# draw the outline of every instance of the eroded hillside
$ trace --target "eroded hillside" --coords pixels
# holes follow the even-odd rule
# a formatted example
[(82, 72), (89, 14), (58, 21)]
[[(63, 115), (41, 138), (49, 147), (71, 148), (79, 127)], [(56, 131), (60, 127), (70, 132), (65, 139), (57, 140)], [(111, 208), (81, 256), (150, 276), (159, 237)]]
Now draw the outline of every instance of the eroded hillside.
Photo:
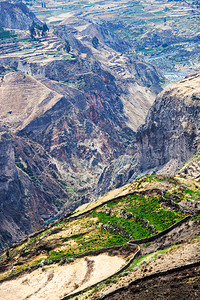
[[(7, 207), (4, 203), (6, 197), (2, 197), (2, 212), (5, 216), (2, 231), (1, 248), (41, 226), (54, 216), (75, 209), (79, 204), (96, 199), (95, 191), (99, 177), (106, 166), (120, 157), (124, 165), (134, 160), (135, 152), (135, 132), (138, 126), (143, 123), (146, 114), (160, 89), (159, 76), (156, 68), (141, 60), (124, 55), (106, 45), (102, 40), (97, 48), (93, 46), (90, 34), (77, 27), (82, 21), (78, 19), (77, 24), (73, 23), (55, 26), (40, 37), (38, 31), (36, 38), (31, 38), (29, 31), (17, 29), (13, 31), (8, 28), (1, 29), (0, 40), (1, 53), (0, 58), (0, 105), (1, 131), (3, 135), (2, 144), (10, 142), (13, 156), (9, 158), (9, 151), (6, 152), (6, 159), (13, 161), (12, 170), (11, 183), (17, 178), (17, 190), (21, 191), (18, 198), (9, 186), (10, 178), (6, 175), (5, 184), (3, 193), (13, 199), (12, 209), (5, 212)], [(22, 223), (14, 225), (13, 212), (13, 207)], [(6, 15), (13, 11), (14, 6), (18, 12), (18, 5), (7, 3), (8, 8)], [(11, 231), (8, 225), (9, 217), (15, 229)], [(66, 51), (66, 39), (70, 44), (70, 51)], [(32, 202), (31, 206), (27, 205), (27, 198)], [(37, 202), (33, 204), (31, 199), (37, 198)], [(12, 28), (21, 28), (14, 25), (8, 24)], [(34, 19), (36, 23), (40, 24), (38, 20)], [(35, 226), (30, 225), (32, 221)]]
[(99, 180), (96, 192), (98, 195), (102, 193), (102, 189), (106, 188), (108, 191), (113, 186), (119, 186), (133, 180), (140, 174), (144, 174), (148, 172), (152, 173), (169, 174), (176, 174), (181, 169), (181, 175), (186, 176), (191, 173), (190, 178), (199, 179), (199, 160), (194, 159), (194, 173), (192, 165), (188, 165), (188, 169), (183, 167), (185, 163), (187, 167), (188, 162), (193, 156), (198, 158), (200, 133), (199, 131), (200, 113), (200, 92), (199, 88), (200, 80), (200, 73), (195, 73), (187, 77), (168, 88), (164, 90), (160, 93), (149, 111), (144, 125), (140, 126), (136, 133), (137, 154), (134, 161), (125, 163), (120, 166), (120, 161), (116, 160), (104, 170)]
[[(55, 25), (76, 23), (76, 29), (90, 32), (91, 40), (93, 36), (97, 36), (100, 41), (104, 41), (108, 46), (123, 53), (129, 53), (133, 56), (139, 56), (159, 67), (162, 72), (170, 82), (174, 82), (184, 77), (189, 74), (199, 70), (199, 7), (200, 9), (199, 1), (142, 1), (138, 0), (134, 1), (125, 0), (107, 1), (89, 1), (79, 2), (72, 0), (68, 3), (55, 0), (49, 0), (47, 6), (42, 8), (39, 4), (32, 1), (31, 9), (36, 13), (39, 18)], [(96, 30), (99, 26), (102, 30)], [(77, 21), (81, 20), (81, 24)]]
[(0, 27), (2, 27), (14, 29), (20, 29), (24, 30), (29, 28), (33, 21), (39, 21), (36, 17), (33, 12), (31, 12), (25, 4), (21, 2), (12, 3), (5, 1), (1, 1), (0, 4)]
[[(13, 299), (17, 296), (21, 299), (62, 299), (74, 298), (70, 293), (75, 293), (81, 299), (97, 299), (137, 279), (162, 272), (193, 264), (199, 264), (199, 213), (200, 209), (199, 194), (199, 183), (178, 177), (155, 175), (147, 175), (126, 186), (111, 192), (93, 203), (78, 208), (74, 215), (68, 217), (64, 217), (54, 224), (35, 234), (1, 253), (0, 260), (0, 292), (2, 299)], [(106, 281), (101, 282), (116, 272), (117, 274)], [(142, 289), (135, 289), (138, 294)], [(94, 287), (88, 288), (98, 283), (102, 282)], [(135, 257), (136, 252), (139, 257)]]

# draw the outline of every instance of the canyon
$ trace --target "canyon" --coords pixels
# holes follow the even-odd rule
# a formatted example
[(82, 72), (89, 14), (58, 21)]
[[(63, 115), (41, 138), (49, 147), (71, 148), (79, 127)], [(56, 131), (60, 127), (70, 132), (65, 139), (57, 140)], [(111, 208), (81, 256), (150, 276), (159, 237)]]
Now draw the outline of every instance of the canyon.
[[(2, 189), (2, 195), (11, 195), (11, 190), (14, 196), (6, 196), (11, 207), (17, 207), (16, 220), (23, 214), (22, 222), (13, 221), (14, 208), (7, 212), (7, 205), (1, 204), (1, 212), (3, 217), (1, 247), (19, 240), (20, 236), (40, 228), (47, 222), (73, 210), (82, 203), (93, 201), (110, 190), (132, 181), (140, 175), (149, 172), (176, 174), (184, 163), (199, 151), (199, 74), (192, 75), (161, 92), (162, 75), (155, 67), (142, 59), (119, 52), (117, 46), (124, 49), (131, 46), (120, 37), (110, 32), (101, 24), (93, 23), (86, 18), (78, 17), (74, 9), (74, 14), (60, 19), (45, 36), (31, 40), (29, 31), (20, 30), (33, 22), (41, 23), (30, 10), (20, 8), (29, 21), (25, 17), (17, 21), (20, 26), (16, 25), (15, 19), (11, 19), (12, 23), (6, 23), (14, 32), (4, 29), (9, 38), (1, 38), (1, 54), (0, 58), (1, 70), (0, 96), (2, 149), (6, 149), (7, 159), (11, 161), (11, 175), (1, 177), (6, 183)], [(7, 14), (19, 9), (20, 4), (3, 4), (10, 6)], [(92, 39), (96, 35), (99, 40), (98, 48), (93, 46)], [(66, 52), (66, 39), (70, 46), (70, 53)], [(11, 233), (8, 219), (13, 224)], [(3, 170), (7, 169), (2, 158)], [(18, 187), (14, 191), (11, 182)], [(145, 121), (146, 114), (146, 124), (140, 127)]]
[[(4, 177), (6, 183), (3, 189), (5, 195), (13, 194), (8, 202), (11, 207), (16, 207), (17, 221), (21, 213), (25, 220), (14, 225), (13, 216), (16, 210), (5, 211), (7, 207), (3, 202), (1, 212), (5, 220), (2, 224), (3, 237), (1, 243), (1, 248), (6, 243), (17, 241), (19, 237), (43, 226), (48, 220), (73, 210), (80, 204), (96, 199), (97, 195), (96, 188), (99, 177), (107, 165), (119, 158), (125, 164), (132, 161), (136, 153), (135, 142), (135, 133), (138, 126), (143, 123), (147, 112), (161, 88), (159, 80), (160, 76), (156, 68), (142, 60), (124, 55), (109, 47), (102, 41), (96, 50), (93, 46), (89, 36), (86, 40), (84, 31), (78, 32), (71, 24), (54, 27), (44, 36), (31, 41), (29, 31), (19, 29), (14, 22), (6, 24), (12, 28), (16, 28), (14, 32), (5, 29), (1, 32), (8, 37), (1, 40), (1, 54), (0, 58), (1, 70), (0, 96), (2, 148), (8, 149), (7, 159), (13, 162), (11, 175)], [(14, 177), (18, 178), (17, 188), (20, 192), (15, 195), (15, 190), (10, 189), (10, 182), (15, 181)], [(28, 10), (21, 14), (26, 14), (32, 21), (36, 22), (35, 16)], [(66, 53), (65, 46), (67, 39), (72, 47), (70, 53)], [(9, 219), (12, 221), (13, 227), (12, 233), (8, 227)], [(8, 13), (13, 11), (14, 4), (6, 4), (11, 7)], [(25, 25), (19, 20), (21, 28)], [(27, 23), (26, 18), (22, 19)]]
[(63, 1), (51, 0), (39, 2), (31, 0), (22, 2), (14, 1), (0, 3), (0, 235), (0, 299), (85, 299), (180, 299), (199, 299), (200, 199), (199, 173), (200, 169), (200, 113), (199, 2), (167, 1), (95, 1)]

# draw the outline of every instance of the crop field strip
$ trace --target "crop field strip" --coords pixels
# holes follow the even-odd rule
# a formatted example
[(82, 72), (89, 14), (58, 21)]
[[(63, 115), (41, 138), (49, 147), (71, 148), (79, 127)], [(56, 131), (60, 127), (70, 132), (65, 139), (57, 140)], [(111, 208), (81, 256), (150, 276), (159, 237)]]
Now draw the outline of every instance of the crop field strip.
[[(86, 20), (94, 18), (97, 22), (116, 36), (121, 38), (131, 45), (133, 42), (133, 47), (128, 50), (128, 55), (139, 56), (158, 67), (166, 78), (162, 84), (163, 86), (188, 74), (199, 70), (200, 66), (199, 59), (199, 44), (196, 36), (200, 29), (198, 17), (198, 7), (189, 2), (184, 7), (182, 3), (167, 2), (153, 2), (151, 6), (146, 2), (134, 1), (136, 2), (125, 1), (118, 3), (118, 1), (113, 5), (104, 1), (100, 3), (87, 1), (81, 2), (72, 1), (66, 7), (66, 3), (51, 1), (46, 9), (41, 10), (40, 6), (31, 5), (31, 9), (38, 14), (43, 21), (51, 21), (53, 26), (53, 24), (58, 25), (62, 18), (66, 18), (68, 14), (80, 17)], [(71, 59), (72, 57), (54, 47), (52, 42), (50, 50), (45, 52), (42, 47), (32, 46), (36, 49), (34, 53), (28, 53), (26, 58), (30, 63), (39, 62), (45, 62), (53, 60), (66, 59)], [(0, 32), (0, 40), (3, 33), (3, 39), (0, 41), (16, 40), (15, 34), (5, 30)], [(9, 54), (5, 52), (6, 56), (11, 56), (16, 54), (14, 47)], [(26, 49), (17, 53), (23, 56)], [(33, 48), (27, 46), (27, 51), (32, 51)], [(24, 48), (23, 43), (19, 46)]]
[[(22, 60), (29, 61), (27, 62), (33, 63), (38, 61), (43, 62), (53, 60), (72, 59), (72, 55), (67, 53), (64, 49), (64, 45), (62, 41), (52, 33), (45, 37), (38, 40), (34, 41), (29, 38), (27, 33), (27, 37), (22, 37), (20, 32), (14, 34), (10, 31), (3, 31), (3, 33), (7, 33), (3, 39), (3, 42), (1, 46), (1, 53), (0, 58), (4, 59), (8, 57), (16, 57), (16, 55)], [(1, 38), (1, 31), (0, 33), (0, 40)]]

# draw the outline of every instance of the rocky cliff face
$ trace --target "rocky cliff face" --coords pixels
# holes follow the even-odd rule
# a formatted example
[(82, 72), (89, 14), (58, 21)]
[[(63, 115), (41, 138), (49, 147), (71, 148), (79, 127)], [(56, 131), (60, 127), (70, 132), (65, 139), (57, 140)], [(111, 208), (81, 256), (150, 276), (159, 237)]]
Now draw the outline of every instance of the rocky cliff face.
[(69, 195), (62, 181), (62, 177), (56, 167), (51, 156), (47, 154), (41, 146), (25, 139), (14, 136), (2, 131), (0, 143), (0, 165), (1, 169), (0, 186), (0, 215), (1, 219), (0, 230), (1, 234), (0, 243), (0, 249), (8, 245), (13, 242), (19, 241), (24, 235), (42, 228), (44, 221), (56, 215), (64, 205), (68, 203)]
[(200, 144), (200, 88), (200, 74), (195, 74), (190, 76), (189, 76), (161, 93), (150, 110), (147, 117), (145, 125), (140, 127), (137, 133), (137, 141), (140, 159), (139, 167), (141, 172), (154, 169), (157, 170), (161, 168), (163, 172), (172, 173), (176, 172), (187, 160), (199, 150)]
[[(26, 176), (22, 175), (21, 181), (15, 163), (15, 156), (14, 149), (8, 135), (5, 133), (1, 135), (0, 148), (0, 152), (1, 154), (0, 159), (1, 163), (0, 194), (1, 204), (0, 213), (1, 219), (0, 232), (1, 230), (0, 249), (9, 244), (14, 240), (19, 240), (24, 233), (28, 233), (31, 229), (33, 230), (39, 228), (41, 221), (37, 213), (36, 214), (30, 208), (30, 212), (32, 211), (32, 217), (27, 215), (27, 205), (31, 207), (33, 204), (33, 199), (35, 195), (32, 194), (31, 197), (32, 203), (28, 203), (26, 197), (29, 192), (27, 189), (25, 192), (25, 187), (23, 186), (22, 181), (26, 182)], [(31, 188), (31, 184), (29, 181), (29, 187), (27, 184), (27, 188)]]
[[(140, 127), (136, 134), (136, 144), (135, 155), (130, 158), (120, 157), (107, 166), (102, 173), (97, 186), (96, 193), (99, 197), (103, 190), (110, 190), (114, 187), (118, 187), (128, 182), (132, 182), (137, 177), (142, 174), (156, 172), (165, 174), (176, 174), (177, 172), (182, 176), (199, 180), (199, 161), (200, 141), (200, 74), (198, 73), (187, 77), (160, 93), (148, 113), (145, 124)], [(190, 160), (193, 155), (196, 156)]]
[(14, 29), (22, 29), (20, 30), (28, 29), (30, 25), (31, 25), (33, 21), (38, 22), (40, 21), (35, 17), (35, 16), (27, 7), (24, 3), (20, 2), (15, 4), (10, 3), (5, 1), (6, 2), (0, 2), (0, 27), (4, 27)]
[[(25, 235), (42, 226), (48, 219), (74, 209), (81, 204), (95, 199), (98, 194), (104, 194), (109, 186), (108, 182), (97, 193), (95, 189), (102, 176), (106, 178), (106, 167), (112, 165), (117, 178), (109, 184), (122, 184), (121, 174), (126, 170), (127, 163), (131, 164), (136, 153), (135, 142), (135, 132), (137, 128), (144, 120), (146, 114), (154, 99), (156, 93), (160, 90), (159, 75), (154, 67), (142, 61), (122, 55), (107, 46), (103, 36), (97, 50), (93, 46), (90, 37), (80, 31), (66, 26), (55, 28), (57, 36), (52, 32), (39, 40), (31, 41), (28, 33), (17, 31), (20, 36), (14, 41), (7, 39), (1, 43), (0, 68), (0, 118), (2, 130), (8, 132), (8, 140), (4, 143), (10, 143), (10, 151), (6, 150), (5, 161), (10, 160), (13, 164), (13, 184), (17, 185), (12, 190), (9, 185), (5, 185), (2, 197), (2, 213), (6, 216), (2, 222), (0, 233), (2, 231), (1, 248)], [(13, 203), (15, 209), (7, 210), (5, 205), (7, 194), (14, 198)], [(67, 38), (70, 42), (72, 54), (67, 54), (65, 50), (65, 42)], [(9, 222), (13, 224), (13, 230), (9, 230)], [(2, 175), (7, 173), (4, 167)], [(22, 42), (25, 37), (27, 42)], [(120, 171), (120, 177), (116, 174)], [(89, 32), (94, 29), (88, 28)]]

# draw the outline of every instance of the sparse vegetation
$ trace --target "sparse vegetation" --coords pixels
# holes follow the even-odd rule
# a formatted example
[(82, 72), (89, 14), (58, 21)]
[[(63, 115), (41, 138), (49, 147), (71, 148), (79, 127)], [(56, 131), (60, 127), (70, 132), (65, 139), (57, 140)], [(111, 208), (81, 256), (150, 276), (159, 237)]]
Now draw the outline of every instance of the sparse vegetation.
[(10, 31), (6, 30), (3, 29), (5, 28), (0, 27), (0, 40), (13, 38), (17, 36), (16, 34)]
[[(74, 257), (88, 251), (100, 249), (106, 247), (124, 245), (130, 239), (140, 239), (155, 234), (154, 230), (161, 231), (167, 228), (185, 216), (180, 213), (163, 207), (159, 202), (159, 198), (153, 191), (152, 195), (148, 190), (148, 193), (143, 195), (137, 194), (130, 195), (121, 199), (111, 201), (105, 205), (104, 203), (99, 209), (94, 209), (91, 213), (87, 213), (79, 219), (70, 221), (64, 220), (51, 228), (46, 230), (23, 244), (9, 251), (9, 259), (12, 260), (18, 254), (20, 258), (20, 269), (36, 264), (41, 254), (46, 264), (49, 261), (55, 262), (68, 257)], [(137, 180), (134, 184), (135, 188), (139, 183), (140, 189), (149, 179), (153, 182), (168, 182), (169, 187), (173, 188), (177, 179), (172, 177), (153, 175), (148, 175)], [(192, 195), (199, 196), (199, 192), (194, 189), (183, 189), (179, 197), (183, 198), (187, 195)], [(19, 160), (16, 156), (16, 164), (26, 172), (27, 170)], [(6, 260), (6, 252), (0, 258), (1, 262)]]
[(72, 80), (66, 81), (63, 83), (70, 87), (78, 89), (81, 89), (85, 84), (85, 82), (83, 78), (81, 78), (77, 80)]
[(93, 47), (97, 49), (99, 44), (99, 41), (97, 37), (95, 35), (92, 40), (92, 43)]
[(30, 168), (24, 166), (24, 165), (19, 159), (17, 155), (15, 153), (15, 163), (17, 167), (18, 167), (25, 172), (34, 183), (35, 184), (37, 185), (39, 182), (40, 181), (36, 178), (34, 176)]
[(65, 40), (65, 49), (67, 53), (69, 53), (71, 49), (71, 48), (70, 44), (68, 40)]
[(49, 32), (49, 29), (46, 23), (45, 23), (41, 26), (42, 25), (35, 23), (34, 20), (32, 24), (29, 28), (31, 39), (34, 40), (37, 38), (35, 37), (40, 37), (40, 36), (44, 37), (47, 33), (48, 30)]

